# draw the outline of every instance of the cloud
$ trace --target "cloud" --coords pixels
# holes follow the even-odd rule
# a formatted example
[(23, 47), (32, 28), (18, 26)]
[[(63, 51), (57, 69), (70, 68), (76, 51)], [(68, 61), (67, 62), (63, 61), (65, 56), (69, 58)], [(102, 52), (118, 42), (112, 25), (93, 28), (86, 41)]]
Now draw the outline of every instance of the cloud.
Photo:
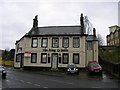
[[(80, 0), (56, 0), (18, 0), (12, 1), (14, 0), (10, 0), (4, 1), (6, 0), (2, 1), (1, 2), (0, 7), (1, 5), (0, 12), (0, 31), (3, 31), (1, 32), (0, 35), (2, 34), (2, 46), (0, 46), (0, 48), (5, 48), (7, 47), (14, 48), (14, 45), (15, 41), (19, 39), (32, 28), (33, 20), (34, 16), (37, 15), (38, 15), (39, 26), (51, 26), (70, 25), (78, 25), (80, 24), (80, 20), (79, 20), (81, 12), (82, 14), (83, 12), (85, 16), (86, 14), (95, 28), (96, 28), (98, 34), (99, 32), (105, 40), (105, 36), (109, 33), (108, 27), (112, 25), (117, 24), (118, 12), (117, 9), (117, 0), (110, 2), (88, 2)], [(91, 0), (93, 1), (95, 0)]]

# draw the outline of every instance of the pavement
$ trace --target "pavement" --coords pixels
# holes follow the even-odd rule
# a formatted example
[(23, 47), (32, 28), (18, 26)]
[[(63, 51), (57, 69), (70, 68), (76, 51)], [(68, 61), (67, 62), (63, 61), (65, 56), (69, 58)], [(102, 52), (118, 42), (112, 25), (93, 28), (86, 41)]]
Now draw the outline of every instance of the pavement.
[(10, 69), (14, 71), (14, 70), (19, 72), (23, 71), (21, 72), (28, 72), (33, 71), (31, 72), (37, 73), (42, 75), (55, 76), (62, 77), (66, 75), (67, 74), (63, 71), (55, 70), (30, 70), (16, 69), (12, 68), (14, 67), (10, 67), (5, 69)]
[[(19, 69), (15, 69), (12, 67), (8, 68), (8, 67), (5, 69), (10, 69), (14, 71), (14, 70), (19, 72), (23, 71), (21, 72), (28, 72), (33, 71), (31, 72), (37, 73), (41, 75), (53, 76), (60, 77), (66, 77), (67, 75), (65, 70), (45, 70), (47, 69), (41, 70), (27, 70)], [(83, 71), (83, 70), (78, 73), (80, 74), (68, 74), (71, 75), (76, 75), (83, 78), (86, 78), (88, 75), (87, 71)]]

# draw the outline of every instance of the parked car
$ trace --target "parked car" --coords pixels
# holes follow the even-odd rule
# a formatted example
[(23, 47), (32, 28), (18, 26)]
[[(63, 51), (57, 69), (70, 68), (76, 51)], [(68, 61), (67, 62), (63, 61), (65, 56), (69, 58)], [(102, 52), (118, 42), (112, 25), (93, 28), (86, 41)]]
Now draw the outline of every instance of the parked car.
[(78, 67), (74, 64), (68, 64), (67, 69), (67, 74), (72, 73), (77, 73), (78, 75), (79, 71)]
[(5, 69), (1, 64), (0, 67), (0, 74), (2, 77), (2, 79), (6, 79), (6, 77), (7, 73)]
[(90, 61), (88, 64), (87, 69), (89, 72), (90, 73), (97, 73), (102, 74), (102, 68), (98, 62), (94, 61)]

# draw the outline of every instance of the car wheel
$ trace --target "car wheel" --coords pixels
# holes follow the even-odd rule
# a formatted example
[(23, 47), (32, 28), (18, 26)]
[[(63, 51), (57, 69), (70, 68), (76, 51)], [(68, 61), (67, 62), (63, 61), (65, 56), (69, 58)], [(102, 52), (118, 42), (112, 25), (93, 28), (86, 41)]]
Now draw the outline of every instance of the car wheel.
[(101, 75), (104, 73), (101, 71), (98, 73)]
[(68, 74), (68, 72), (65, 73)]
[(77, 71), (76, 74), (79, 74), (79, 71)]

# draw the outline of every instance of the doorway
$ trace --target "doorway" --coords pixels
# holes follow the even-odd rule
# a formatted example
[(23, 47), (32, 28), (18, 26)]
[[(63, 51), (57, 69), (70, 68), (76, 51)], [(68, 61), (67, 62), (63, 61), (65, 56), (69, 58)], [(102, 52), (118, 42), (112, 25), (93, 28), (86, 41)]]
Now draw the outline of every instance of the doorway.
[(51, 62), (52, 66), (52, 69), (57, 69), (58, 65), (58, 54), (57, 53), (53, 53), (52, 56), (52, 64)]

